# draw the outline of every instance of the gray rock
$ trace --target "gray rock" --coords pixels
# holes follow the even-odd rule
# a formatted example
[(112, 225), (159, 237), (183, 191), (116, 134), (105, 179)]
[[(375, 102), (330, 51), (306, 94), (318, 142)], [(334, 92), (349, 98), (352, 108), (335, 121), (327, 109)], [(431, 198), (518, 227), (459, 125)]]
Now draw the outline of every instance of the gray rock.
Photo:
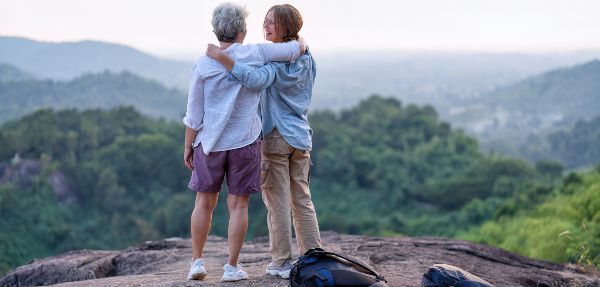
[[(264, 269), (270, 261), (267, 239), (259, 238), (244, 244), (240, 260), (251, 279), (236, 283), (220, 283), (222, 268), (227, 259), (227, 243), (225, 238), (210, 236), (205, 248), (204, 256), (208, 274), (204, 281), (186, 281), (186, 277), (191, 259), (191, 242), (187, 239), (175, 238), (149, 242), (119, 251), (74, 251), (58, 256), (35, 260), (29, 264), (16, 268), (0, 279), (0, 286), (30, 286), (62, 283), (57, 286), (188, 286), (260, 286), (264, 287), (289, 286), (289, 281), (265, 275)], [(325, 249), (357, 257), (371, 265), (387, 279), (390, 286), (419, 286), (422, 275), (431, 265), (444, 263), (459, 267), (497, 286), (547, 286), (600, 287), (600, 275), (598, 270), (586, 270), (578, 266), (557, 264), (528, 258), (504, 251), (500, 249), (464, 241), (429, 237), (415, 238), (406, 237), (382, 238), (322, 232)]]

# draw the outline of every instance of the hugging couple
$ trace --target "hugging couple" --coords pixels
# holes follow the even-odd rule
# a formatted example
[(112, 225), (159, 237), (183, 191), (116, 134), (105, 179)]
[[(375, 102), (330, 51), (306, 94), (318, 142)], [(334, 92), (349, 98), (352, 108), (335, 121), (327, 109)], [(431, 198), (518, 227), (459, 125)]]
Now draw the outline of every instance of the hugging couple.
[(189, 188), (196, 193), (195, 206), (191, 216), (192, 259), (188, 280), (201, 280), (207, 275), (203, 259), (203, 251), (211, 225), (212, 217), (223, 181), (227, 180), (227, 204), (229, 213), (228, 232), (228, 262), (224, 266), (222, 281), (237, 281), (249, 278), (238, 262), (248, 224), (249, 195), (262, 192), (262, 197), (268, 211), (267, 220), (272, 261), (266, 268), (267, 274), (288, 278), (292, 265), (292, 216), (298, 244), (301, 254), (309, 249), (322, 247), (316, 214), (309, 190), (310, 151), (312, 147), (312, 133), (307, 117), (316, 71), (314, 60), (298, 33), (302, 26), (302, 18), (297, 9), (290, 5), (275, 5), (268, 10), (263, 25), (265, 39), (273, 43), (255, 44), (243, 44), (246, 33), (246, 18), (248, 13), (244, 7), (230, 3), (223, 3), (213, 10), (212, 27), (221, 46), (209, 45), (205, 54), (197, 60), (190, 75), (187, 109), (183, 122), (186, 126), (185, 139), (184, 163), (192, 171)]

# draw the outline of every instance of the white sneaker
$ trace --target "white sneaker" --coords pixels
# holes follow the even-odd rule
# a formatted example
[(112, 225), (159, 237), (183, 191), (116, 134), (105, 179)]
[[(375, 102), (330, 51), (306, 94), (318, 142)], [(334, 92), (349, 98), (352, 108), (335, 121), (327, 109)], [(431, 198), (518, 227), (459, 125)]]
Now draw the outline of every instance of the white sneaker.
[(288, 279), (293, 265), (291, 261), (287, 260), (280, 266), (277, 265), (273, 262), (268, 265), (266, 269), (266, 274), (275, 276), (279, 276), (284, 279)]
[(224, 272), (221, 281), (226, 282), (230, 282), (235, 281), (244, 280), (248, 279), (248, 276), (246, 272), (242, 269), (241, 264), (238, 263), (235, 267), (228, 264), (223, 265)]
[(190, 270), (187, 277), (188, 280), (202, 280), (207, 274), (207, 272), (204, 266), (204, 264), (203, 259), (199, 258), (198, 258), (191, 263)]

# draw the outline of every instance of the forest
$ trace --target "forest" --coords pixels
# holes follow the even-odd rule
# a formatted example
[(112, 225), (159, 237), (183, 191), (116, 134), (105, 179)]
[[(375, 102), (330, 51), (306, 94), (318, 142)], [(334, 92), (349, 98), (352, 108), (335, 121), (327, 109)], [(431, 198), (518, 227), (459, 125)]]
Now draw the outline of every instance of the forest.
[[(398, 100), (374, 95), (353, 107), (336, 112), (324, 110), (313, 112), (309, 118), (314, 132), (312, 160), (311, 188), (321, 229), (345, 233), (378, 236), (443, 236), (472, 240), (540, 259), (600, 266), (600, 165), (577, 171), (566, 170), (558, 161), (542, 160), (532, 163), (522, 159), (481, 152), (477, 140), (440, 119), (436, 110), (430, 106), (405, 105)], [(176, 236), (189, 238), (189, 221), (194, 195), (187, 188), (190, 173), (182, 164), (184, 126), (180, 122), (148, 117), (131, 107), (117, 107), (109, 110), (43, 109), (4, 123), (0, 129), (0, 274), (36, 258), (58, 254), (73, 249), (119, 249), (141, 242)], [(248, 239), (267, 235), (266, 212), (259, 195), (251, 198)], [(222, 202), (215, 212), (212, 234), (224, 236), (226, 232), (227, 212)], [(581, 137), (581, 141), (597, 145), (597, 137)], [(55, 178), (67, 178), (58, 190)], [(599, 125), (588, 125), (587, 129), (598, 133)]]

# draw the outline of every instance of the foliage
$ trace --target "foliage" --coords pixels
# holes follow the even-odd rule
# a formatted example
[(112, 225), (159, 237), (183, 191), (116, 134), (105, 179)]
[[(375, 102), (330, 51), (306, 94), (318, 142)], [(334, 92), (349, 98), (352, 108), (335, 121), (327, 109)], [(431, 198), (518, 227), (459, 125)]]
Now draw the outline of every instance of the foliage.
[(521, 205), (533, 199), (542, 200), (550, 193), (562, 167), (552, 162), (542, 162), (536, 169), (523, 160), (480, 154), (476, 141), (459, 130), (454, 130), (446, 123), (439, 121), (433, 107), (409, 105), (405, 107), (397, 100), (373, 96), (353, 108), (337, 114), (329, 111), (322, 111), (311, 114), (311, 122), (314, 130), (313, 163), (313, 194), (322, 228), (351, 233), (378, 235), (406, 234), (411, 235), (439, 235), (450, 236), (491, 219), (500, 211), (506, 214), (514, 213)]
[(0, 108), (0, 123), (12, 119), (25, 115), (41, 108), (49, 108), (58, 109), (75, 108), (79, 109), (102, 108), (107, 109), (119, 106), (134, 106), (142, 112), (147, 115), (172, 119), (178, 118), (185, 109), (185, 96), (177, 90), (166, 88), (157, 82), (141, 78), (128, 72), (114, 73), (104, 71), (103, 73), (93, 74), (87, 74), (69, 81), (37, 80), (33, 79), (7, 82), (0, 81), (0, 94), (2, 98), (2, 104)]
[[(353, 108), (339, 112), (321, 111), (309, 115), (314, 130), (311, 187), (321, 229), (357, 234), (380, 235), (432, 235), (453, 236), (465, 234), (485, 243), (510, 248), (525, 235), (518, 224), (527, 224), (526, 231), (537, 226), (539, 240), (530, 242), (541, 246), (532, 256), (562, 260), (570, 257), (547, 257), (546, 253), (561, 249), (580, 254), (579, 258), (594, 260), (597, 232), (593, 217), (564, 217), (552, 225), (545, 216), (531, 219), (524, 217), (548, 198), (559, 184), (563, 167), (555, 162), (539, 162), (535, 167), (522, 160), (481, 154), (476, 140), (440, 121), (435, 110), (428, 106), (403, 105), (397, 100), (373, 96)], [(91, 248), (120, 248), (148, 240), (174, 236), (189, 237), (189, 217), (193, 207), (194, 195), (186, 189), (190, 172), (181, 163), (183, 132), (182, 124), (148, 118), (131, 108), (123, 107), (106, 111), (42, 110), (0, 126), (0, 162), (6, 162), (18, 152), (22, 158), (43, 162), (44, 170), (34, 185), (25, 188), (16, 184), (0, 185), (0, 229), (3, 243), (0, 265), (5, 270), (37, 257), (49, 255), (72, 249)], [(267, 235), (265, 208), (259, 195), (251, 198), (248, 238)], [(58, 170), (72, 180), (71, 193), (80, 200), (74, 203), (61, 202), (53, 191), (45, 174)], [(226, 195), (223, 191), (213, 218), (212, 233), (223, 236), (227, 233)], [(564, 178), (564, 186), (578, 186), (589, 182), (588, 176), (574, 173)], [(548, 239), (568, 230), (571, 239), (585, 244), (575, 245), (564, 235), (560, 239), (561, 245), (549, 245)], [(565, 187), (562, 196), (578, 198), (582, 194)], [(511, 230), (517, 239), (498, 236), (504, 230)], [(582, 204), (596, 200), (592, 192)], [(587, 232), (581, 231), (581, 223), (586, 223)]]
[(535, 204), (533, 212), (523, 212), (514, 216), (500, 216), (496, 220), (487, 222), (481, 226), (461, 235), (463, 238), (477, 241), (485, 244), (499, 246), (508, 250), (536, 258), (549, 260), (557, 262), (571, 262), (600, 266), (600, 173), (596, 171), (589, 171), (581, 175), (573, 174), (566, 177), (563, 185), (554, 192), (551, 197), (541, 204)]
[(194, 198), (186, 189), (187, 172), (180, 163), (178, 155), (182, 153), (182, 127), (176, 124), (146, 118), (131, 108), (119, 108), (108, 111), (93, 110), (81, 112), (70, 110), (58, 111), (42, 110), (18, 120), (6, 123), (0, 130), (0, 138), (3, 144), (0, 153), (0, 161), (7, 161), (17, 152), (23, 158), (43, 161), (46, 169), (56, 169), (66, 174), (72, 181), (72, 188), (67, 191), (79, 199), (78, 203), (62, 203), (57, 200), (44, 175), (40, 175), (39, 184), (26, 188), (19, 186), (4, 186), (0, 195), (3, 216), (0, 224), (3, 236), (10, 237), (3, 241), (12, 248), (1, 248), (11, 253), (0, 257), (4, 266), (14, 266), (36, 257), (49, 255), (69, 249), (92, 248), (120, 248), (145, 240), (158, 239), (165, 235), (186, 236), (189, 229), (170, 225), (189, 221), (189, 214), (182, 214), (179, 210), (191, 210)]

